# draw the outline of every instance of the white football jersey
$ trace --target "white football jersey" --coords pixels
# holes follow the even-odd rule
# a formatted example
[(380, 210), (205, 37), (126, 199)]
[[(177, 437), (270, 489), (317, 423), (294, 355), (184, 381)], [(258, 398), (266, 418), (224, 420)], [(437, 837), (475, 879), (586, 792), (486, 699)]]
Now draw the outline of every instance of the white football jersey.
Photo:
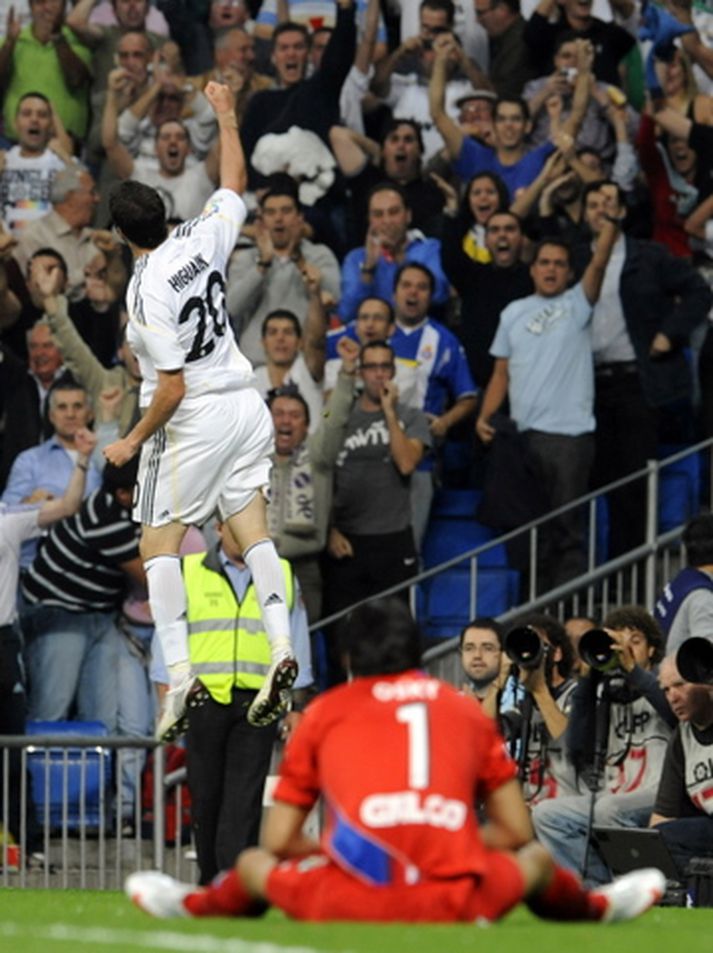
[(180, 407), (187, 409), (196, 398), (238, 389), (254, 384), (253, 367), (237, 346), (227, 312), (225, 298), (225, 275), (227, 262), (247, 213), (244, 201), (232, 190), (220, 189), (212, 195), (200, 216), (178, 226), (160, 246), (137, 261), (127, 292), (128, 327), (127, 340), (138, 359), (143, 380), (140, 401), (142, 408), (149, 404), (157, 383), (157, 372), (183, 369), (186, 391)]

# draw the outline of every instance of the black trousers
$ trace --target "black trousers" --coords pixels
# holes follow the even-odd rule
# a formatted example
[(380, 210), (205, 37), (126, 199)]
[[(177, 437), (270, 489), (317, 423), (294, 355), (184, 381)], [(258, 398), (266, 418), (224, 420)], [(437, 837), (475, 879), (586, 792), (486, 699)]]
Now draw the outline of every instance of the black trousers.
[[(614, 364), (597, 371), (595, 379), (595, 412), (596, 422), (593, 485), (599, 487), (617, 480), (646, 466), (647, 459), (655, 458), (657, 445), (657, 413), (646, 403), (641, 387), (638, 370), (629, 361), (620, 365)], [(643, 478), (609, 494), (609, 558), (620, 555), (644, 542), (646, 519), (646, 482)]]
[(690, 860), (696, 857), (713, 857), (713, 817), (709, 816), (676, 819), (659, 824), (656, 828), (661, 834), (678, 868), (682, 880), (684, 879), (686, 868)]
[[(324, 615), (331, 614), (408, 579), (418, 571), (418, 562), (411, 527), (395, 533), (372, 535), (347, 535), (354, 553), (352, 557), (335, 559), (326, 554), (324, 564)], [(338, 624), (330, 627), (326, 633), (327, 645), (328, 680), (330, 684), (336, 684), (345, 679), (338, 648), (339, 628)], [(404, 591), (404, 598), (408, 599), (408, 592)]]
[(189, 722), (186, 737), (187, 775), (192, 804), (192, 817), (201, 885), (209, 883), (217, 873), (232, 867), (239, 854), (245, 847), (257, 845), (262, 812), (263, 790), (277, 733), (277, 723), (264, 727), (254, 727), (246, 721), (247, 708), (255, 696), (255, 691), (233, 689), (231, 702), (225, 706), (210, 699), (198, 708), (189, 710)]

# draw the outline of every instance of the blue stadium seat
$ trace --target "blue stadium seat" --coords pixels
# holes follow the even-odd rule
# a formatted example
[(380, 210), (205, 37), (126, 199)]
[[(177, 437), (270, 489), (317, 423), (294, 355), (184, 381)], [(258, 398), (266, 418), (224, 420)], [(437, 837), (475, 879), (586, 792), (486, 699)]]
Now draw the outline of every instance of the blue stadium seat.
[(482, 498), (482, 492), (474, 489), (440, 488), (435, 492), (431, 510), (431, 519), (438, 517), (460, 517), (473, 519), (477, 508)]
[[(422, 546), (422, 557), (425, 568), (430, 568), (492, 540), (498, 535), (495, 531), (479, 523), (472, 516), (468, 518), (431, 518)], [(501, 543), (481, 555), (478, 560), (479, 567), (506, 567), (508, 563), (505, 547)]]
[[(50, 828), (57, 829), (63, 827), (64, 803), (66, 797), (67, 830), (79, 830), (82, 826), (93, 828), (99, 827), (102, 806), (104, 810), (104, 823), (109, 826), (110, 817), (107, 811), (107, 796), (111, 790), (112, 772), (110, 750), (100, 748), (101, 737), (108, 734), (103, 723), (96, 721), (27, 721), (26, 735), (67, 735), (68, 747), (37, 747), (28, 754), (27, 761), (32, 780), (33, 796), (40, 825), (48, 814)], [(70, 747), (72, 735), (97, 735), (97, 748)]]
[[(660, 472), (659, 511), (659, 531), (664, 532), (681, 525), (700, 510), (701, 480), (701, 465), (700, 454), (693, 454), (685, 458), (663, 467)], [(675, 446), (661, 446), (658, 456), (662, 459), (683, 449)]]
[[(417, 604), (417, 616), (428, 638), (447, 638), (458, 634), (460, 630), (470, 619), (470, 572), (459, 567), (446, 571), (433, 579), (423, 582)], [(476, 616), (497, 616), (518, 603), (520, 577), (517, 571), (504, 568), (488, 568), (478, 571), (476, 595)]]

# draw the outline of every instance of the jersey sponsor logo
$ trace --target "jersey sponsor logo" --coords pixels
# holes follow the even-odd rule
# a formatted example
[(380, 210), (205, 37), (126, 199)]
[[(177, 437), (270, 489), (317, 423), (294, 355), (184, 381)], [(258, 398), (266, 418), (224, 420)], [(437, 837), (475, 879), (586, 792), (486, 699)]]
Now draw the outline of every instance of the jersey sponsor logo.
[(434, 679), (415, 679), (411, 680), (402, 680), (394, 682), (376, 682), (372, 687), (372, 694), (375, 699), (382, 702), (418, 700), (428, 700), (437, 698), (439, 693), (439, 682)]
[(708, 757), (708, 758), (697, 762), (693, 765), (692, 772), (695, 783), (701, 783), (709, 780), (713, 780), (713, 758)]
[(201, 254), (196, 254), (189, 262), (182, 266), (172, 275), (168, 278), (168, 282), (174, 291), (179, 292), (189, 285), (197, 276), (210, 267), (209, 263), (205, 260)]
[(371, 794), (360, 803), (360, 820), (370, 828), (383, 828), (409, 824), (425, 825), (452, 831), (460, 830), (464, 826), (468, 813), (468, 807), (464, 802), (454, 799), (449, 799), (437, 793), (424, 795), (416, 791)]

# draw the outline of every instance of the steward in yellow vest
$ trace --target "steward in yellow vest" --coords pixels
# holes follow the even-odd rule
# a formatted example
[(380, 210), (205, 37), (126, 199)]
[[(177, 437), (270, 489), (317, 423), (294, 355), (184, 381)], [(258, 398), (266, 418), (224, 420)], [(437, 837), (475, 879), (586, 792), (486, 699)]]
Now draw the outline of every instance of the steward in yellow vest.
[[(192, 669), (215, 701), (221, 704), (230, 704), (233, 688), (258, 691), (262, 685), (271, 663), (270, 645), (265, 631), (254, 585), (250, 583), (240, 604), (221, 564), (218, 545), (207, 553), (191, 554), (183, 558), (183, 575), (187, 596), (187, 615), (189, 639), (189, 652)], [(292, 568), (287, 560), (281, 559), (286, 588), (288, 610), (292, 610), (294, 603), (294, 585)]]

